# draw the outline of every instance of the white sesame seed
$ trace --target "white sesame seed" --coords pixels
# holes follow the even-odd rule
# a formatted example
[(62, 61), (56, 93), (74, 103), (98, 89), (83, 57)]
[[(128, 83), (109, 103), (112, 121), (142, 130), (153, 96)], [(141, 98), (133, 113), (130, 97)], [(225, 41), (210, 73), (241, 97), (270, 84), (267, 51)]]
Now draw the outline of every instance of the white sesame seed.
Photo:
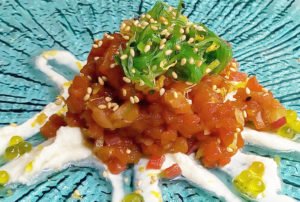
[(185, 65), (187, 61), (186, 58), (182, 58), (180, 63), (182, 67), (184, 65)]
[(114, 63), (110, 65), (110, 68), (113, 68), (118, 64)]
[(229, 79), (229, 76), (227, 75), (223, 77), (226, 79)]
[(236, 128), (236, 132), (239, 132), (237, 133), (241, 132), (241, 129), (240, 128)]
[(193, 58), (190, 58), (189, 61), (190, 64), (194, 64), (194, 62), (195, 62)]
[(104, 85), (104, 82), (102, 78), (100, 77), (98, 77), (98, 81), (100, 85)]
[(136, 71), (134, 68), (130, 71), (133, 73), (137, 72)]
[(175, 79), (179, 78), (178, 77), (177, 73), (174, 71), (172, 73), (172, 77)]
[(124, 30), (125, 31), (127, 32), (130, 31), (131, 27), (130, 26), (126, 26)]
[(90, 87), (87, 88), (87, 93), (91, 94), (92, 90), (92, 88)]
[(165, 55), (167, 55), (167, 56), (172, 54), (173, 51), (170, 49), (166, 51), (165, 50)]
[(107, 108), (110, 109), (112, 108), (112, 103), (110, 102), (107, 103)]
[(134, 57), (135, 55), (134, 49), (132, 48), (131, 47), (130, 52), (131, 57)]
[(213, 90), (216, 90), (217, 88), (216, 84), (215, 86), (214, 84), (212, 87)]
[(131, 83), (131, 80), (129, 78), (125, 77), (123, 77), (123, 81), (126, 83)]
[(210, 133), (210, 131), (208, 130), (204, 130), (204, 135), (209, 135)]
[(158, 27), (153, 25), (151, 25), (151, 29), (155, 31), (159, 30), (158, 29)]
[(86, 101), (90, 98), (90, 94), (86, 94), (84, 97), (84, 101)]
[(131, 150), (130, 149), (126, 149), (126, 153), (129, 154), (131, 153)]
[(202, 60), (198, 60), (196, 64), (197, 67), (200, 67), (202, 65), (203, 61)]
[(142, 13), (141, 18), (145, 18), (145, 14), (143, 14)]
[(105, 97), (105, 101), (109, 102), (113, 99), (111, 97)]
[(234, 61), (231, 65), (235, 68), (237, 67), (237, 63), (235, 62)]
[(247, 118), (247, 113), (244, 109), (243, 114), (244, 118)]
[(181, 50), (181, 46), (179, 45), (175, 45), (175, 49), (177, 50)]
[(122, 92), (123, 96), (126, 96), (127, 94), (126, 88), (125, 90), (123, 87)]
[(108, 172), (104, 170), (102, 174), (103, 176), (103, 177), (107, 178), (108, 176)]
[(108, 107), (106, 105), (102, 104), (97, 107), (100, 109), (106, 109)]
[(149, 22), (152, 23), (156, 23), (156, 22), (152, 17)]
[(193, 50), (194, 52), (198, 52), (198, 48), (195, 47)]
[(103, 41), (101, 40), (97, 43), (99, 48), (100, 47), (101, 47), (103, 43)]
[(182, 35), (181, 38), (182, 41), (186, 40), (186, 35)]
[(129, 36), (125, 35), (123, 36), (122, 36), (125, 40), (129, 40), (131, 38)]
[(166, 60), (162, 60), (160, 63), (160, 66), (161, 68), (165, 66), (163, 65), (165, 65), (167, 61)]
[(94, 57), (94, 59), (96, 62), (99, 58), (100, 57)]
[(188, 41), (188, 42), (190, 45), (193, 41), (194, 43), (194, 38), (190, 38)]
[(160, 45), (159, 49), (162, 50), (165, 46), (165, 44), (161, 44), (163, 45)]
[(165, 44), (165, 43), (167, 40), (168, 39), (164, 38), (160, 41), (160, 45)]
[(98, 48), (98, 45), (97, 44), (93, 44), (93, 48)]
[(90, 81), (92, 79), (91, 76), (88, 75), (87, 77)]
[(191, 105), (192, 104), (192, 100), (190, 99), (186, 99), (189, 104)]
[(140, 84), (138, 85), (143, 86), (145, 85), (145, 82), (142, 80), (140, 80)]
[(251, 92), (249, 88), (247, 86), (246, 88), (246, 94), (250, 95)]
[(175, 92), (173, 92), (174, 97), (177, 98), (178, 98), (178, 94), (175, 90)]
[(126, 26), (127, 25), (123, 22), (121, 25), (120, 29), (124, 29)]
[(113, 40), (114, 38), (114, 37), (109, 35), (106, 37), (110, 40)]
[(151, 19), (152, 18), (150, 14), (146, 14), (146, 18)]
[(144, 49), (144, 51), (145, 53), (149, 51), (151, 47), (150, 45), (146, 45)]
[(226, 150), (229, 152), (233, 152), (234, 151), (231, 147), (227, 147)]
[(113, 108), (113, 111), (116, 111), (119, 107), (119, 105), (115, 105)]
[(136, 183), (136, 184), (138, 187), (141, 186), (142, 182), (142, 180), (138, 180)]
[(161, 96), (165, 93), (165, 89), (163, 88), (161, 88), (159, 92), (160, 96)]
[(134, 97), (130, 96), (130, 101), (133, 105), (135, 102)]
[(209, 69), (208, 67), (205, 71), (206, 73), (210, 73), (211, 71), (210, 67)]
[(138, 97), (136, 96), (134, 96), (134, 102), (137, 103), (140, 101)]
[(141, 28), (144, 29), (149, 23), (145, 21), (141, 23)]
[(188, 81), (184, 83), (188, 84), (186, 85), (193, 85), (193, 83)]
[(236, 72), (236, 69), (232, 67), (230, 67), (230, 69), (232, 72)]
[(182, 28), (181, 27), (179, 31), (182, 35), (184, 33), (184, 29)]
[(94, 43), (98, 43), (98, 42), (100, 39), (95, 38), (94, 41)]
[(124, 54), (119, 58), (122, 60), (124, 60), (128, 58), (128, 55)]

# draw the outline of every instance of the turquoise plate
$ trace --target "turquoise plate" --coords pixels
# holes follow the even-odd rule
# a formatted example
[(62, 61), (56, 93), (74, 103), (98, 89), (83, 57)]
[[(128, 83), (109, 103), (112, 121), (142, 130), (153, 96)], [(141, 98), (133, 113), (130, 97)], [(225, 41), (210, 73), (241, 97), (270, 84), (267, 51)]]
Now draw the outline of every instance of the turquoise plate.
[[(134, 17), (150, 9), (155, 1), (147, 0), (70, 0), (66, 1), (58, 0), (0, 0), (0, 125), (4, 126), (12, 122), (21, 123), (39, 111), (49, 102), (54, 100), (58, 92), (54, 85), (35, 69), (33, 64), (34, 58), (44, 50), (58, 49), (71, 51), (79, 60), (85, 60), (90, 50), (94, 38), (101, 38), (103, 33), (118, 31), (121, 20)], [(287, 107), (300, 112), (300, 0), (233, 0), (229, 1), (221, 0), (186, 0), (184, 12), (192, 21), (201, 22), (231, 43), (234, 51), (234, 56), (240, 64), (240, 69), (251, 75), (256, 75), (261, 83), (272, 91), (279, 100)], [(103, 178), (97, 169), (81, 166), (74, 166), (60, 172), (49, 175), (48, 179), (28, 187), (20, 185), (11, 193), (0, 193), (0, 201), (74, 201), (79, 200), (71, 196), (77, 188), (83, 195), (82, 201), (111, 201), (111, 184)], [(300, 200), (300, 159), (261, 149), (246, 145), (245, 150), (252, 151), (261, 155), (272, 157), (278, 155), (282, 158), (280, 164), (280, 174), (283, 184), (283, 193)], [(219, 201), (223, 200), (204, 190), (196, 187), (185, 181), (164, 181), (160, 182), (164, 201)], [(67, 78), (72, 79), (73, 74), (57, 67)], [(123, 174), (131, 179), (133, 175), (130, 169)], [(178, 1), (169, 1), (169, 5), (176, 6)], [(125, 189), (131, 190), (130, 181)], [(38, 139), (33, 141), (42, 141)]]

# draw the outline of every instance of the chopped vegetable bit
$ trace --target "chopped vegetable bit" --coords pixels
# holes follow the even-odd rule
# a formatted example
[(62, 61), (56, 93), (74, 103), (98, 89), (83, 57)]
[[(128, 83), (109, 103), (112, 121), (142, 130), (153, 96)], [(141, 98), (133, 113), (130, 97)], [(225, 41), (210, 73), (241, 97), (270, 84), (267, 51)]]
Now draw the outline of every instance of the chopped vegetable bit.
[(233, 184), (237, 187), (236, 188), (244, 194), (252, 198), (256, 198), (258, 194), (261, 194), (265, 189), (265, 185), (262, 179), (264, 172), (265, 168), (263, 162), (259, 162), (255, 161), (257, 162), (253, 162), (249, 168), (249, 169), (243, 171), (233, 180)]
[(139, 194), (135, 193), (129, 193), (131, 194), (127, 194), (123, 199), (122, 202), (144, 202), (144, 201), (143, 197)]
[(153, 156), (150, 158), (146, 168), (149, 169), (160, 169), (162, 166), (165, 160), (165, 156), (163, 155), (159, 157), (155, 156)]
[(181, 174), (182, 173), (181, 169), (177, 163), (176, 163), (162, 171), (161, 176), (165, 178), (173, 178)]
[(208, 29), (201, 23), (190, 23), (187, 18), (181, 14), (181, 3), (177, 10), (161, 2), (157, 2), (153, 8), (146, 14), (149, 18), (142, 17), (138, 20), (125, 20), (121, 27), (121, 35), (130, 37), (126, 47), (120, 49), (120, 53), (115, 58), (117, 63), (121, 65), (127, 77), (135, 82), (144, 81), (145, 84), (151, 87), (155, 86), (155, 78), (165, 73), (171, 75), (173, 71), (178, 77), (179, 80), (188, 81), (196, 83), (205, 75), (211, 73), (218, 73), (222, 71), (229, 62), (232, 56), (232, 51), (229, 45)]

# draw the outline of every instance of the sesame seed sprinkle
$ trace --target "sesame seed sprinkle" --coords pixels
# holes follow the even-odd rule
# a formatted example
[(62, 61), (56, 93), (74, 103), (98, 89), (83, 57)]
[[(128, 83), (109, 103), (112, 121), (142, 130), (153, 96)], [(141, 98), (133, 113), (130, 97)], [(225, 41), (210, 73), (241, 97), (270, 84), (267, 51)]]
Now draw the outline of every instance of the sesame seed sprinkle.
[(124, 60), (128, 58), (128, 55), (124, 54), (119, 58), (122, 60)]
[(93, 44), (93, 48), (98, 48), (98, 45), (97, 44)]
[(182, 28), (181, 27), (179, 31), (182, 35), (184, 33), (184, 29)]
[(136, 71), (134, 68), (130, 71), (133, 73), (137, 72)]
[(100, 57), (94, 57), (94, 59), (96, 62), (99, 58)]
[(144, 51), (145, 53), (149, 51), (151, 47), (150, 45), (146, 45), (144, 49)]
[(172, 54), (173, 51), (170, 49), (166, 51), (165, 50), (165, 55), (167, 55), (167, 56)]
[(165, 43), (167, 40), (168, 39), (164, 38), (160, 41), (160, 45), (165, 44)]
[(236, 69), (232, 67), (230, 67), (230, 71), (235, 72), (236, 72)]
[(105, 76), (100, 77), (104, 80), (102, 81), (107, 81), (107, 77)]
[(109, 102), (113, 99), (111, 97), (105, 97), (105, 101)]
[(145, 85), (145, 82), (142, 80), (140, 80), (140, 84), (138, 85), (143, 86)]
[(135, 102), (134, 97), (130, 96), (130, 101), (133, 105)]
[(211, 71), (210, 67), (209, 69), (208, 67), (205, 71), (206, 73), (210, 73)]
[(138, 180), (136, 183), (136, 184), (138, 187), (141, 186), (142, 182), (142, 180)]
[(194, 64), (194, 62), (195, 62), (193, 58), (190, 58), (189, 61), (190, 64)]
[(175, 92), (173, 92), (174, 97), (177, 98), (178, 98), (178, 94), (175, 90)]
[(104, 170), (102, 174), (103, 176), (103, 177), (107, 178), (108, 176), (108, 172)]
[(116, 111), (119, 107), (119, 105), (115, 105), (113, 108), (113, 111)]
[(181, 38), (182, 41), (186, 40), (186, 35), (182, 35)]
[(196, 66), (199, 67), (202, 65), (203, 61), (202, 60), (198, 60), (200, 61), (197, 61)]
[(123, 96), (126, 96), (127, 94), (126, 88), (125, 90), (123, 87), (122, 92)]
[(123, 77), (123, 81), (127, 83), (131, 83), (131, 80), (129, 78), (125, 77)]
[(155, 31), (159, 30), (158, 29), (158, 27), (153, 25), (151, 25), (151, 29)]
[(97, 44), (99, 48), (100, 47), (101, 47), (103, 43), (103, 41), (101, 39), (100, 42), (99, 40)]
[(247, 118), (247, 113), (244, 109), (243, 114), (244, 118)]
[(129, 40), (131, 38), (129, 36), (125, 35), (122, 37), (126, 40)]
[(161, 44), (163, 45), (160, 45), (159, 49), (162, 50), (165, 46), (165, 44)]
[(159, 92), (160, 96), (161, 96), (165, 93), (165, 89), (163, 88), (161, 88)]
[(102, 78), (100, 77), (98, 77), (98, 81), (100, 85), (104, 85), (104, 82)]
[(108, 107), (106, 105), (102, 104), (97, 107), (100, 109), (106, 109)]
[(146, 18), (151, 19), (152, 18), (150, 14), (146, 14)]
[(172, 77), (175, 79), (179, 78), (178, 77), (177, 73), (174, 71), (172, 73)]
[(89, 88), (88, 86), (87, 91), (90, 95), (92, 91), (92, 88), (90, 87)]
[(140, 101), (138, 97), (136, 96), (134, 96), (134, 102), (137, 103)]
[(181, 50), (181, 46), (179, 45), (175, 45), (175, 49), (177, 50)]
[(134, 57), (135, 55), (134, 49), (132, 48), (131, 47), (130, 52), (131, 57)]
[(114, 63), (110, 65), (110, 68), (113, 68), (118, 64)]
[(180, 63), (182, 67), (184, 65), (185, 65), (187, 61), (186, 58), (182, 58)]
[(125, 31), (127, 32), (130, 31), (131, 27), (130, 26), (126, 26), (124, 30)]
[(194, 43), (194, 38), (190, 38), (188, 41), (188, 42), (190, 45), (193, 41)]
[(241, 132), (241, 129), (240, 128), (236, 128), (236, 132)]
[(86, 94), (84, 97), (84, 101), (86, 101), (90, 98), (90, 94)]
[(251, 92), (249, 88), (247, 86), (245, 90), (247, 92), (245, 93), (249, 95)]
[(126, 149), (126, 153), (129, 154), (131, 153), (131, 150), (130, 149)]

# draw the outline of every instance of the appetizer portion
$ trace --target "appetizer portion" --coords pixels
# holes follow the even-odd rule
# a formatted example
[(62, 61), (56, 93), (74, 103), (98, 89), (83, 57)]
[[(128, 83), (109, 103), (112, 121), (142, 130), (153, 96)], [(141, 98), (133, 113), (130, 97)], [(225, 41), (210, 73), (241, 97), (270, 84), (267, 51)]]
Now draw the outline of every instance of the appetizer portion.
[[(140, 19), (126, 20), (122, 23), (120, 33), (107, 34), (100, 40), (96, 39), (88, 58), (87, 64), (82, 68), (79, 75), (75, 77), (69, 89), (69, 96), (66, 101), (68, 111), (65, 116), (53, 115), (45, 125), (41, 128), (41, 132), (47, 137), (54, 137), (60, 126), (80, 127), (83, 133), (94, 145), (93, 150), (97, 157), (106, 164), (111, 172), (116, 174), (125, 170), (127, 165), (137, 163), (141, 157), (158, 158), (164, 154), (181, 152), (187, 154), (196, 153), (195, 157), (201, 160), (204, 166), (209, 167), (223, 166), (229, 163), (231, 158), (244, 144), (241, 133), (246, 123), (250, 123), (256, 130), (279, 130), (280, 135), (293, 138), (298, 122), (294, 116), (294, 112), (288, 111), (274, 98), (272, 93), (259, 84), (255, 76), (249, 77), (246, 73), (238, 72), (238, 63), (231, 57), (232, 52), (229, 44), (221, 39), (201, 24), (189, 22), (187, 18), (180, 13), (181, 5), (177, 10), (158, 1), (152, 10), (140, 16)], [(292, 128), (286, 124), (286, 120), (293, 121)]]

